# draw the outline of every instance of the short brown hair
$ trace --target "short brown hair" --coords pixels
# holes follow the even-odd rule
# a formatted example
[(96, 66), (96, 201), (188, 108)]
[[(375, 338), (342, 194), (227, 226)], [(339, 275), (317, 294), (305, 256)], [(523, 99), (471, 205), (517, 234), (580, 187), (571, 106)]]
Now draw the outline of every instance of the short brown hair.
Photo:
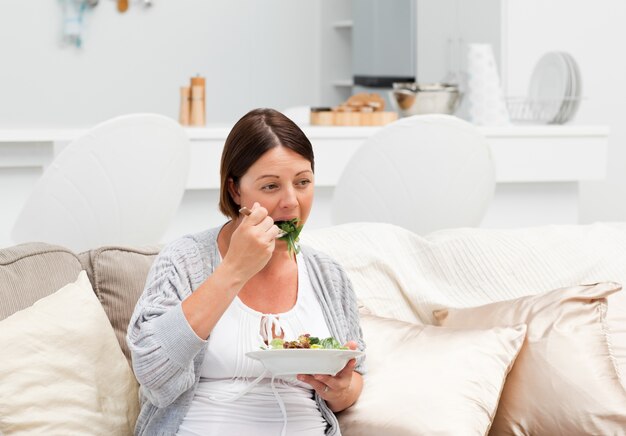
[(220, 176), (221, 180), (219, 209), (222, 213), (232, 219), (236, 219), (239, 214), (239, 207), (232, 198), (228, 189), (228, 182), (231, 178), (237, 187), (241, 178), (254, 163), (267, 151), (278, 146), (283, 146), (297, 153), (307, 159), (311, 164), (311, 168), (314, 172), (314, 155), (312, 145), (302, 130), (290, 119), (274, 109), (260, 108), (252, 110), (242, 117), (233, 127), (226, 139), (221, 159)]

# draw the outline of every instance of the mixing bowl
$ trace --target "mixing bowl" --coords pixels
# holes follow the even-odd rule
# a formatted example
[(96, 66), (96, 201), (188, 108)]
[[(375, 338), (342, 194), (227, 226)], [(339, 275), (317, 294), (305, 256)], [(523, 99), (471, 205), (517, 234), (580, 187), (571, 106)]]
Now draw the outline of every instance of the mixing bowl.
[(407, 82), (397, 82), (393, 84), (393, 89), (390, 93), (390, 99), (395, 110), (403, 117), (414, 115), (438, 113), (445, 114), (453, 114), (459, 104), (461, 95), (456, 85), (442, 83), (422, 84)]

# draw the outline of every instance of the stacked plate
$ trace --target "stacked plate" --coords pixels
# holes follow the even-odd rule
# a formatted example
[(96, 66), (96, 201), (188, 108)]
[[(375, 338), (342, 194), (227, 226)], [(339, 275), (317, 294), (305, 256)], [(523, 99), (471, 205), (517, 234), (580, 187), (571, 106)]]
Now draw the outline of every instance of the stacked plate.
[(582, 89), (582, 85), (580, 71), (575, 60), (570, 54), (563, 52), (549, 52), (540, 58), (532, 73), (528, 94), (528, 102), (536, 119), (553, 124), (562, 124), (572, 119), (579, 107)]

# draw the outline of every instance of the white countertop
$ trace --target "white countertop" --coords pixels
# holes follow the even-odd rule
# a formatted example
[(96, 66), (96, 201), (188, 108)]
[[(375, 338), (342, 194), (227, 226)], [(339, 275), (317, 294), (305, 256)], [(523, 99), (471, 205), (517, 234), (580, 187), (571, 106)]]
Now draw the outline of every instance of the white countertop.
[[(509, 126), (482, 126), (478, 127), (489, 143), (496, 166), (496, 180), (501, 183), (562, 182), (605, 179), (606, 175), (608, 141), (610, 130), (608, 126), (560, 125), (513, 125)], [(38, 128), (0, 129), (0, 168), (46, 166), (65, 145), (87, 132), (88, 128)], [(365, 139), (383, 128), (379, 126), (357, 127), (301, 126), (315, 148), (316, 161), (320, 163), (316, 183), (320, 186), (334, 186), (344, 167)], [(228, 124), (215, 124), (204, 127), (185, 127), (191, 142), (192, 160), (188, 184), (188, 189), (214, 189), (219, 186), (219, 177), (211, 168), (219, 162), (223, 145), (232, 125)]]
[[(562, 125), (512, 125), (510, 126), (478, 126), (481, 133), (487, 137), (573, 137), (608, 136), (610, 130), (608, 126)], [(77, 127), (73, 128), (18, 128), (0, 129), (0, 142), (62, 142), (71, 141), (87, 131), (88, 127)], [(338, 127), (316, 126), (301, 126), (307, 136), (319, 138), (335, 138), (368, 137), (382, 128), (378, 126), (372, 127)], [(232, 125), (226, 124), (215, 124), (204, 127), (189, 127), (185, 128), (190, 139), (212, 139), (225, 138), (228, 134)]]

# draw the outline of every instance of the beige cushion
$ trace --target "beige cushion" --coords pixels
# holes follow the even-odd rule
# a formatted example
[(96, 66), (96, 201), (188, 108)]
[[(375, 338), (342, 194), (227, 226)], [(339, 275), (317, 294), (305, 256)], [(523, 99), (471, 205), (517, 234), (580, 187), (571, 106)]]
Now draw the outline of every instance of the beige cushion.
[(42, 243), (26, 243), (0, 250), (0, 320), (31, 305), (36, 301), (56, 291), (63, 286), (74, 281), (81, 269), (81, 265), (75, 254), (63, 247)]
[(159, 247), (134, 248), (117, 246), (108, 246), (80, 254), (80, 258), (84, 268), (88, 272), (95, 291), (112, 325), (121, 348), (127, 358), (130, 359), (130, 354), (125, 340), (127, 327), (135, 305), (144, 288), (147, 274), (159, 251)]
[(612, 282), (558, 289), (547, 293), (472, 308), (443, 310), (434, 314), (444, 326), (458, 328), (486, 328), (523, 323), (528, 325), (527, 339), (507, 380), (492, 430), (492, 434), (530, 434), (535, 435), (626, 434), (626, 391), (620, 383), (616, 362), (611, 350), (611, 338), (606, 320), (607, 297), (621, 289), (620, 285)]
[(0, 348), (2, 355), (0, 362), (0, 433), (21, 435), (42, 434), (75, 435), (82, 434), (116, 435), (131, 434), (138, 411), (137, 385), (131, 370), (120, 349), (110, 324), (90, 285), (86, 274), (82, 271), (76, 281), (0, 322)]
[(361, 323), (367, 348), (368, 373), (364, 377), (364, 390), (355, 405), (338, 415), (343, 436), (361, 435), (403, 436), (408, 435), (486, 435), (495, 413), (505, 378), (522, 345), (526, 329), (525, 325), (481, 330), (463, 330), (410, 324), (402, 321), (361, 314)]
[(622, 385), (626, 390), (626, 291), (622, 290), (607, 297), (608, 307), (606, 319), (611, 342), (611, 352), (616, 361)]

